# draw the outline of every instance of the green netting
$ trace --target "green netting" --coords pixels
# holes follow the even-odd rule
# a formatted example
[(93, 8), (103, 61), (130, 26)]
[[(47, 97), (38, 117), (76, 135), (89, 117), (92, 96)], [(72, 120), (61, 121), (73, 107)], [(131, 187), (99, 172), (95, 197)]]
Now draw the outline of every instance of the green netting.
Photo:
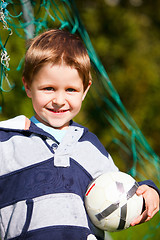
[[(0, 111), (3, 106), (3, 92), (11, 91), (14, 85), (10, 83), (8, 75), (10, 68), (9, 64), (10, 62), (10, 54), (7, 50), (7, 46), (11, 35), (15, 34), (24, 39), (29, 39), (46, 29), (55, 27), (66, 28), (72, 33), (76, 33), (80, 35), (84, 42), (88, 51), (92, 63), (97, 73), (94, 77), (95, 85), (95, 95), (92, 95), (95, 106), (101, 113), (106, 121), (106, 124), (110, 124), (117, 134), (113, 136), (111, 141), (124, 151), (130, 157), (132, 164), (129, 172), (132, 176), (137, 177), (141, 180), (145, 179), (146, 175), (150, 176), (149, 168), (152, 169), (151, 179), (155, 178), (157, 182), (160, 182), (160, 158), (153, 150), (148, 143), (133, 119), (128, 113), (122, 103), (118, 93), (110, 80), (104, 67), (98, 57), (93, 47), (87, 32), (80, 19), (78, 11), (73, 0), (61, 0), (57, 1), (51, 0), (31, 1), (27, 0), (19, 0), (15, 1), (9, 0), (4, 1), (0, 0), (0, 35), (1, 57), (1, 77), (0, 88), (1, 102)], [(16, 70), (20, 70), (24, 59), (23, 57)], [(2, 40), (2, 35), (5, 33), (6, 38)], [(96, 94), (100, 101), (95, 100), (95, 96)], [(150, 237), (146, 234), (145, 239)]]

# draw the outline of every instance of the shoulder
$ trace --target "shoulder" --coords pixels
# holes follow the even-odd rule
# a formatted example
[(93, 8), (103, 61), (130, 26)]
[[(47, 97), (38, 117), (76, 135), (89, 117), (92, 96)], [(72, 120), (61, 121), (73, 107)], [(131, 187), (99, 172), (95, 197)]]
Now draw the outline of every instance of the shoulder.
[(86, 142), (87, 145), (87, 141), (88, 142), (94, 146), (96, 148), (103, 154), (107, 156), (108, 156), (108, 152), (107, 151), (101, 142), (95, 134), (89, 131), (89, 129), (81, 125), (74, 122), (72, 122), (72, 126), (74, 126), (78, 127), (83, 128), (83, 134), (79, 140), (79, 142)]
[(0, 129), (17, 129), (24, 130), (29, 129), (30, 125), (30, 121), (27, 117), (23, 115), (18, 115), (20, 116), (17, 116), (13, 118), (3, 121), (0, 122)]
[(73, 159), (74, 159), (93, 177), (91, 178), (95, 178), (104, 173), (110, 171), (118, 171), (118, 169), (115, 165), (112, 158), (103, 145), (95, 134), (91, 132), (86, 128), (82, 126), (78, 125), (76, 125), (82, 128), (83, 128), (83, 133), (79, 139), (77, 143), (73, 152)]
[(72, 121), (71, 123), (71, 127), (72, 126), (83, 129), (83, 134), (81, 140), (82, 141), (83, 139), (83, 141), (85, 140), (94, 141), (92, 142), (97, 141), (99, 142), (99, 140), (97, 136), (93, 133), (89, 131), (89, 129), (77, 123)]

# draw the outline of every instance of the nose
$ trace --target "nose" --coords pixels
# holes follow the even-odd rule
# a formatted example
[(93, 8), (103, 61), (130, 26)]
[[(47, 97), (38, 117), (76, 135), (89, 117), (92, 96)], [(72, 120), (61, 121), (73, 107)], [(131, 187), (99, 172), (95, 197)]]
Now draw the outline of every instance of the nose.
[(63, 92), (55, 92), (53, 100), (52, 99), (53, 104), (58, 105), (56, 106), (61, 106), (65, 104), (65, 97)]

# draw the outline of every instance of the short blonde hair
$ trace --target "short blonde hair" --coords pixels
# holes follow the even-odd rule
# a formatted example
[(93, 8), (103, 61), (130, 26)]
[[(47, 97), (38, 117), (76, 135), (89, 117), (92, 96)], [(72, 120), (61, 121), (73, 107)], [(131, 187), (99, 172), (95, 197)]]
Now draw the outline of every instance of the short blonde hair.
[(59, 65), (64, 64), (71, 67), (76, 68), (83, 82), (84, 90), (87, 88), (91, 79), (91, 68), (90, 59), (88, 55), (87, 51), (79, 37), (64, 30), (54, 29), (45, 32), (39, 35), (32, 39), (30, 45), (28, 49), (25, 57), (25, 61), (23, 75), (25, 82), (29, 85), (31, 85), (34, 76), (46, 63), (50, 63), (54, 65)]

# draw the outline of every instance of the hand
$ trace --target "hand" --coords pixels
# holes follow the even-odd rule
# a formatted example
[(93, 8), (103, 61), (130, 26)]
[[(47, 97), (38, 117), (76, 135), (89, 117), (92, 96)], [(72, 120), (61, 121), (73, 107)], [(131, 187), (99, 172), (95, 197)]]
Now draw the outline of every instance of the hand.
[(159, 195), (156, 190), (146, 185), (142, 185), (137, 189), (136, 194), (138, 195), (142, 195), (145, 201), (145, 208), (144, 212), (132, 222), (131, 225), (132, 226), (149, 221), (159, 210), (159, 208), (160, 200)]

